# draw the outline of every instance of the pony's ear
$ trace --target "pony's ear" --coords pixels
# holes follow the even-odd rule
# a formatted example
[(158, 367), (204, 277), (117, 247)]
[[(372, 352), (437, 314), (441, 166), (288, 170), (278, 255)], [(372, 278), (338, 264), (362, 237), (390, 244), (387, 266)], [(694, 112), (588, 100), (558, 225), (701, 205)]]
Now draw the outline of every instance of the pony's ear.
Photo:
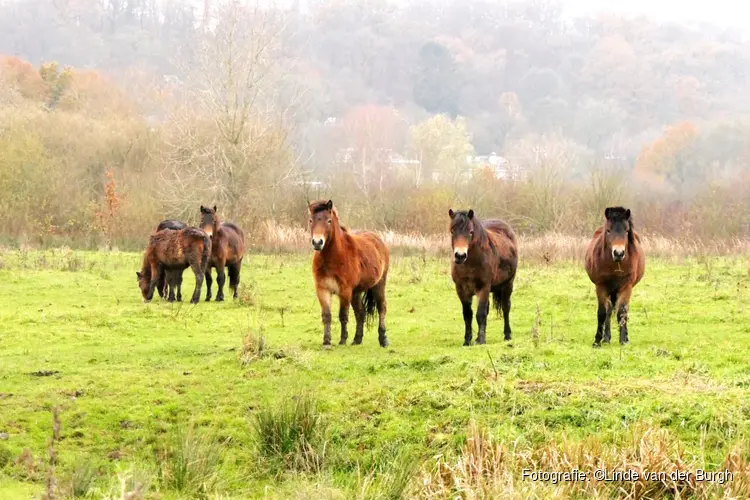
[(450, 207), (448, 213), (451, 219), (453, 218), (455, 214), (454, 212)]
[(470, 220), (472, 220), (474, 216), (474, 214), (473, 209), (470, 209), (467, 215)]
[(626, 219), (630, 219), (631, 215), (631, 213), (630, 209), (626, 209), (625, 214)]
[(333, 208), (333, 204), (332, 200), (329, 199), (326, 205), (326, 209), (329, 210), (331, 210)]
[(606, 219), (609, 219), (610, 217), (611, 212), (611, 208), (606, 208), (604, 214)]
[(141, 272), (136, 271), (136, 274), (139, 279), (143, 276), (142, 275)]
[(200, 212), (203, 213), (205, 212), (205, 208), (202, 204), (200, 207)]
[(213, 210), (215, 212), (217, 211), (217, 207), (218, 206), (214, 205)]

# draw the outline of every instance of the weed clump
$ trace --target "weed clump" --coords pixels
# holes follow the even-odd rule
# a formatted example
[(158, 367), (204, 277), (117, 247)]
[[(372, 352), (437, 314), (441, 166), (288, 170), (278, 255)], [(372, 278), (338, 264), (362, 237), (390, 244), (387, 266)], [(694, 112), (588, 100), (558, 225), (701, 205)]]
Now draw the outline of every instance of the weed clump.
[(327, 422), (318, 409), (317, 403), (306, 394), (284, 402), (276, 407), (263, 408), (256, 416), (253, 424), (257, 437), (260, 456), (267, 460), (269, 467), (277, 471), (286, 470), (314, 473), (321, 471), (326, 457), (326, 438)]

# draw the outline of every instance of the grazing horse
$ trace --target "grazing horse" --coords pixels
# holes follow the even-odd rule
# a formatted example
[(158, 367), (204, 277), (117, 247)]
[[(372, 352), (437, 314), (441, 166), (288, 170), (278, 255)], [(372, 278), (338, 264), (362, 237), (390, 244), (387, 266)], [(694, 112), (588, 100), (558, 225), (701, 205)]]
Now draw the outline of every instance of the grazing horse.
[(365, 321), (373, 318), (376, 308), (379, 315), (378, 338), (381, 347), (387, 347), (389, 343), (386, 334), (385, 320), (387, 307), (386, 300), (386, 283), (389, 266), (389, 250), (383, 241), (375, 233), (363, 231), (351, 232), (340, 224), (337, 212), (331, 200), (314, 201), (309, 206), (311, 241), (315, 254), (313, 258), (313, 274), (317, 296), (321, 306), (324, 329), (323, 346), (328, 347), (331, 343), (331, 303), (332, 295), (338, 295), (340, 304), (339, 317), (341, 328), (340, 345), (345, 345), (348, 337), (347, 326), (350, 304), (353, 308), (356, 320), (356, 331), (352, 345), (359, 345), (362, 341)]
[(476, 319), (479, 329), (476, 340), (476, 344), (485, 344), (486, 326), (489, 309), (489, 297), (491, 292), (494, 306), (499, 315), (501, 310), (504, 318), (504, 340), (511, 341), (511, 329), (509, 319), (514, 280), (518, 262), (517, 240), (512, 228), (506, 223), (500, 220), (479, 221), (472, 210), (455, 212), (449, 208), (451, 241), (453, 253), (451, 272), (458, 296), (462, 304), (465, 327), (464, 347), (472, 344), (472, 301), (474, 294), (478, 296)]
[(216, 301), (224, 301), (224, 296), (223, 288), (225, 283), (225, 266), (229, 274), (229, 285), (233, 292), (233, 298), (238, 298), (238, 288), (240, 281), (240, 273), (245, 250), (244, 232), (234, 224), (229, 222), (221, 223), (216, 213), (217, 207), (211, 208), (200, 206), (201, 217), (200, 228), (212, 237), (212, 250), (206, 274), (207, 292), (205, 301), (210, 301), (212, 296), (211, 289), (212, 284), (211, 269), (215, 267), (217, 271), (217, 282), (218, 288)]
[(162, 230), (151, 235), (149, 246), (145, 252), (141, 271), (136, 273), (138, 277), (138, 282), (145, 302), (150, 302), (158, 282), (158, 278), (167, 267), (173, 269), (191, 267), (196, 277), (196, 284), (191, 303), (196, 304), (200, 299), (200, 292), (211, 251), (211, 237), (200, 229), (188, 227), (180, 230)]
[(593, 347), (600, 347), (603, 339), (605, 343), (610, 343), (611, 337), (610, 320), (613, 307), (617, 310), (617, 318), (620, 330), (620, 344), (629, 343), (627, 326), (629, 303), (633, 287), (642, 279), (645, 271), (645, 254), (642, 249), (639, 236), (634, 229), (630, 210), (622, 207), (610, 207), (605, 209), (605, 224), (596, 230), (587, 248), (585, 258), (585, 267), (590, 280), (595, 284), (598, 303), (598, 324)]
[[(157, 288), (160, 298), (164, 298), (168, 293), (168, 301), (172, 303), (175, 299), (175, 290), (176, 292), (176, 301), (182, 301), (181, 291), (182, 275), (184, 270), (182, 267), (174, 269), (165, 268), (158, 278)], [(178, 230), (183, 229), (188, 226), (182, 221), (168, 219), (161, 222), (157, 227), (155, 232), (161, 231), (166, 229), (173, 230)]]

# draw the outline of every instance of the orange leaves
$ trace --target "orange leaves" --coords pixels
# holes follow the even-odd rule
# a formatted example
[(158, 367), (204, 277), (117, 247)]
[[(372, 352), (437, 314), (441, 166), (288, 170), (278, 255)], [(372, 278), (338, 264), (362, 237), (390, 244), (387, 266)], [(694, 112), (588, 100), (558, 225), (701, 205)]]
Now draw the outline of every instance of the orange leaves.
[(679, 174), (682, 165), (687, 156), (691, 155), (699, 137), (699, 133), (696, 127), (688, 120), (667, 128), (661, 137), (649, 145), (644, 146), (636, 162), (635, 173), (645, 179), (661, 179)]

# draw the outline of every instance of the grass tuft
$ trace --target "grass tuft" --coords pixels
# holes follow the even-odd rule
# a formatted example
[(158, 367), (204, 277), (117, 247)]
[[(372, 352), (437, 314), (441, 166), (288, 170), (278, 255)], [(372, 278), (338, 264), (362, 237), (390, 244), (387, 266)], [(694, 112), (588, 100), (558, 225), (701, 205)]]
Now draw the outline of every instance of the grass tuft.
[(261, 457), (266, 459), (271, 469), (280, 472), (284, 470), (315, 473), (322, 471), (326, 456), (326, 437), (327, 423), (323, 415), (319, 412), (317, 404), (312, 398), (306, 395), (301, 395), (286, 401), (276, 407), (263, 408), (257, 415), (254, 421), (254, 425)]
[(191, 425), (184, 429), (179, 431), (164, 445), (159, 454), (159, 475), (162, 484), (165, 488), (198, 496), (205, 497), (212, 494), (218, 489), (219, 483), (222, 453), (225, 446), (214, 436), (199, 432)]

